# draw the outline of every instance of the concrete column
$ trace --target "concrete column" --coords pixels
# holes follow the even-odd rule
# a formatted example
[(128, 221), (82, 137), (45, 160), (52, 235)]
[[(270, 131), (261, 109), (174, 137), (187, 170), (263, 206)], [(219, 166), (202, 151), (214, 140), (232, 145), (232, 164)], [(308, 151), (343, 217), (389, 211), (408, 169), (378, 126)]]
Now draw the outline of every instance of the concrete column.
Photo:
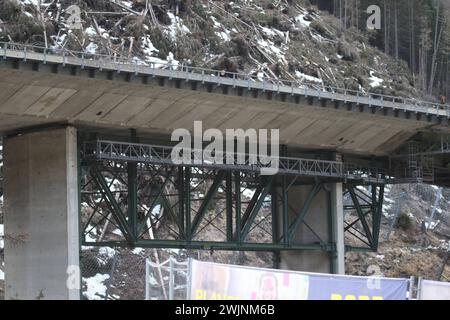
[[(343, 210), (342, 203), (342, 184), (328, 184), (317, 193), (311, 204), (305, 220), (309, 226), (323, 241), (336, 243), (337, 251), (335, 255), (324, 251), (285, 251), (280, 254), (280, 269), (324, 273), (337, 273), (344, 274)], [(311, 185), (304, 185), (300, 186), (293, 186), (289, 189), (288, 194), (289, 205), (293, 210), (289, 209), (289, 220), (291, 224), (304, 204), (313, 186)], [(309, 244), (320, 243), (316, 236), (305, 224), (301, 224), (296, 231), (292, 240), (292, 244)], [(282, 208), (279, 208), (279, 212), (282, 212)], [(278, 228), (281, 232), (282, 227)], [(282, 216), (280, 213), (280, 220)]]
[(345, 253), (344, 230), (344, 221), (343, 198), (343, 187), (342, 183), (337, 183), (332, 185), (331, 198), (331, 225), (332, 239), (336, 246), (336, 254), (332, 257), (333, 269), (334, 273), (344, 275), (345, 273)]
[[(4, 144), (5, 210), (5, 299), (80, 299), (79, 289), (68, 289), (68, 268), (76, 271), (79, 264), (78, 180), (77, 165), (77, 136), (75, 128), (69, 127), (36, 132), (5, 139)], [(75, 272), (71, 277), (80, 277)]]

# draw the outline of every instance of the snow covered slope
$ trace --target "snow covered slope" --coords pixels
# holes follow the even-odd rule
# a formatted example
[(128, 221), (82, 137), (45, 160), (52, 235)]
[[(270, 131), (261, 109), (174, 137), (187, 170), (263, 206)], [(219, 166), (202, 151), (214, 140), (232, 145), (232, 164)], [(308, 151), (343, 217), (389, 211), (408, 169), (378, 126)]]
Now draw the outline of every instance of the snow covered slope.
[(319, 87), (323, 85), (394, 95), (421, 96), (412, 86), (411, 77), (405, 65), (387, 56), (368, 45), (367, 35), (353, 29), (342, 31), (339, 22), (335, 18), (312, 7), (307, 0), (283, 0), (279, 1), (261, 0), (214, 1), (202, 0), (182, 1), (178, 10), (169, 5), (169, 0), (76, 0), (81, 10), (81, 29), (70, 29), (70, 23), (74, 18), (66, 11), (74, 1), (62, 0), (3, 0), (0, 4), (0, 41), (11, 41), (41, 45), (50, 48), (62, 48), (129, 58), (143, 64), (165, 62), (170, 61), (172, 66), (188, 65), (249, 74), (259, 77), (280, 78), (313, 84)]

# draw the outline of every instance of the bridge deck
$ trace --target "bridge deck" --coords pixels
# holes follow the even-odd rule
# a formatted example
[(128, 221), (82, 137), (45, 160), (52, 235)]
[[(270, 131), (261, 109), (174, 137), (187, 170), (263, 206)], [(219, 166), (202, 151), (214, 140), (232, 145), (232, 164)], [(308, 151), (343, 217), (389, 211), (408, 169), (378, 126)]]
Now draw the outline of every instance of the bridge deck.
[(431, 128), (448, 131), (448, 106), (384, 96), (364, 96), (359, 93), (333, 88), (317, 88), (304, 84), (287, 83), (281, 80), (277, 83), (227, 73), (224, 78), (216, 71), (188, 68), (176, 70), (126, 63), (120, 60), (97, 56), (88, 57), (83, 54), (66, 51), (56, 54), (19, 45), (0, 44), (0, 100), (0, 127), (3, 132), (36, 125), (58, 122), (95, 128), (117, 134), (131, 128), (138, 129), (141, 136), (162, 136), (165, 140), (175, 128), (193, 129), (194, 119), (203, 121), (203, 129), (213, 128), (224, 129), (229, 128), (280, 129), (280, 143), (294, 147), (337, 151), (342, 153), (383, 156), (390, 154), (419, 131), (425, 131)]

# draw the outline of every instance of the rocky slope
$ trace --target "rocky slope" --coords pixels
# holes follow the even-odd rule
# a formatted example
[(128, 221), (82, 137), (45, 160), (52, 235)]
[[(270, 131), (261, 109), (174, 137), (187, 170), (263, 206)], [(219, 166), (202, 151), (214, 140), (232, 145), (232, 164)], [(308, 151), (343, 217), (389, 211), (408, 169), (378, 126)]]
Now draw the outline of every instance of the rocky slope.
[[(353, 29), (342, 31), (338, 20), (327, 13), (320, 12), (306, 0), (285, 0), (277, 1), (265, 0), (209, 1), (205, 0), (183, 1), (178, 10), (169, 4), (175, 1), (159, 0), (81, 0), (77, 1), (59, 0), (3, 0), (0, 4), (0, 40), (26, 43), (54, 48), (61, 48), (128, 58), (143, 64), (169, 62), (173, 65), (188, 65), (253, 75), (260, 77), (281, 78), (302, 83), (306, 82), (321, 87), (325, 85), (362, 91), (414, 97), (419, 97), (420, 93), (412, 86), (413, 82), (405, 64), (390, 57), (368, 45), (368, 35)], [(81, 29), (70, 29), (73, 18), (66, 9), (75, 2), (81, 8)]]

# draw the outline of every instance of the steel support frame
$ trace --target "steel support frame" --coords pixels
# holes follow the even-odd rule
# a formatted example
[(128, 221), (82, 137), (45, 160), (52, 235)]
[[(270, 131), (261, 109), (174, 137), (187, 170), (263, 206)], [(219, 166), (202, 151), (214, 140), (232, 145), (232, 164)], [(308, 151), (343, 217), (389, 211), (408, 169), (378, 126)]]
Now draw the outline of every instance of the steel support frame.
[[(280, 194), (279, 189), (287, 189), (285, 176), (263, 176), (253, 173), (238, 171), (207, 170), (203, 168), (181, 167), (165, 165), (154, 165), (124, 162), (81, 160), (81, 173), (80, 188), (82, 213), (81, 222), (81, 233), (82, 244), (88, 246), (136, 247), (155, 248), (175, 248), (217, 250), (269, 251), (277, 253), (283, 250), (318, 250), (334, 252), (335, 246), (331, 243), (294, 243), (293, 232), (302, 224), (309, 211), (309, 205), (323, 184), (318, 182), (314, 184), (308, 200), (302, 208), (291, 208), (286, 193)], [(98, 241), (91, 241), (85, 237), (92, 229), (103, 232), (105, 220), (110, 220), (110, 229), (116, 226), (115, 233)], [(211, 241), (203, 236), (204, 230), (210, 227), (223, 231), (224, 238)], [(166, 218), (172, 221), (170, 230), (166, 230), (170, 237), (160, 237), (162, 233), (155, 226)], [(163, 217), (154, 217), (153, 211), (158, 204), (166, 210)], [(138, 181), (145, 180), (142, 176), (149, 180), (150, 188), (153, 192), (143, 190)], [(288, 210), (294, 210), (299, 214), (291, 224), (286, 216)], [(253, 195), (248, 201), (241, 195), (245, 189), (253, 189)], [(266, 234), (265, 241), (260, 241), (255, 232)], [(145, 212), (141, 208), (142, 202), (147, 203)], [(200, 198), (194, 196), (204, 191), (204, 195)], [(143, 195), (146, 191), (149, 199), (143, 199)], [(147, 233), (151, 228), (152, 232), (151, 238)], [(199, 192), (201, 186), (206, 187)]]
[[(306, 219), (315, 196), (321, 191), (326, 191), (326, 183), (335, 183), (336, 179), (317, 177), (313, 180), (281, 173), (274, 176), (264, 176), (238, 167), (234, 170), (199, 166), (178, 166), (166, 163), (153, 163), (116, 159), (97, 159), (83, 153), (84, 149), (80, 149), (80, 183), (81, 241), (84, 246), (102, 246), (223, 250), (270, 251), (274, 252), (274, 266), (278, 263), (277, 253), (286, 250), (319, 250), (329, 252), (332, 257), (337, 248), (331, 240), (325, 241), (307, 224)], [(344, 193), (349, 195), (352, 203), (344, 205), (344, 212), (352, 211), (356, 217), (354, 221), (346, 222), (345, 231), (361, 241), (362, 246), (346, 246), (346, 250), (377, 250), (384, 191), (384, 184), (371, 184), (371, 194), (357, 187), (360, 182), (354, 181), (344, 184)], [(293, 208), (289, 201), (289, 190), (292, 185), (312, 185), (309, 195), (300, 208)], [(318, 241), (311, 243), (296, 243), (294, 235), (302, 224), (317, 237)], [(115, 234), (91, 241), (85, 236), (95, 229), (108, 235), (106, 221), (110, 221), (109, 229), (115, 225)], [(211, 227), (224, 235), (213, 241), (204, 235)], [(244, 189), (253, 189), (253, 194), (248, 201), (242, 196)], [(254, 235), (256, 231), (266, 234), (263, 240)], [(173, 223), (163, 223), (163, 232), (157, 228), (161, 223), (168, 220)], [(163, 215), (154, 212), (158, 207), (164, 211)], [(295, 212), (294, 220), (289, 218), (289, 212)]]
[(384, 195), (384, 184), (372, 184), (367, 186), (363, 186), (352, 184), (344, 184), (344, 195), (348, 197), (349, 203), (344, 204), (344, 216), (350, 216), (344, 223), (344, 230), (346, 235), (351, 236), (359, 242), (359, 245), (346, 245), (346, 251), (377, 251), (379, 244), (379, 237), (382, 214)]

